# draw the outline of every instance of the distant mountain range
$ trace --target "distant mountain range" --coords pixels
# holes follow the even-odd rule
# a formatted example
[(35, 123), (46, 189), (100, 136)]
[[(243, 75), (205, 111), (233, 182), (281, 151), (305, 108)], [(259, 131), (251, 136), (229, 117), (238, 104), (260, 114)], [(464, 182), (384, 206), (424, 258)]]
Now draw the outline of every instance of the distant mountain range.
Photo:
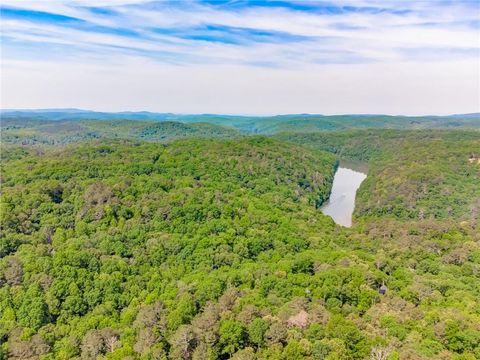
[(268, 116), (254, 116), (207, 114), (191, 114), (157, 113), (145, 111), (136, 112), (132, 111), (118, 112), (101, 112), (76, 109), (50, 109), (28, 110), (6, 109), (0, 111), (0, 115), (2, 122), (2, 128), (13, 123), (17, 126), (25, 127), (26, 123), (34, 127), (38, 123), (32, 122), (40, 120), (46, 122), (60, 121), (64, 122), (79, 121), (128, 120), (158, 122), (177, 122), (189, 124), (196, 123), (206, 123), (235, 129), (247, 134), (273, 134), (281, 132), (307, 132), (358, 129), (383, 128), (390, 129), (450, 129), (454, 128), (469, 129), (480, 129), (480, 113), (458, 114), (443, 116), (401, 116), (374, 114), (327, 115), (315, 114), (295, 114)]
[(216, 118), (239, 119), (249, 120), (253, 118), (259, 119), (264, 118), (287, 118), (330, 117), (384, 117), (425, 118), (471, 118), (480, 119), (480, 113), (455, 114), (449, 115), (436, 115), (414, 116), (374, 114), (347, 114), (333, 115), (311, 114), (306, 113), (298, 114), (290, 114), (267, 116), (233, 115), (217, 114), (191, 114), (163, 113), (144, 111), (103, 112), (71, 108), (54, 109), (0, 109), (0, 115), (3, 117), (25, 116), (38, 117), (54, 120), (83, 119), (94, 119), (98, 120), (105, 119), (153, 120), (176, 120), (200, 118)]

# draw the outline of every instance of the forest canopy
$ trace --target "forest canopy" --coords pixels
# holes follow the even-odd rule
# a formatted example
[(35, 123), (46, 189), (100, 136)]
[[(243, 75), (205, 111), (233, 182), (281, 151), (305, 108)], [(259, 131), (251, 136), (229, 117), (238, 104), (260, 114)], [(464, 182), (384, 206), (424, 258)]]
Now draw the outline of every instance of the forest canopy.
[[(478, 132), (439, 131), (433, 132), (386, 130), (277, 135), (275, 139), (264, 137), (236, 137), (232, 139), (187, 139), (164, 142), (165, 124), (140, 130), (158, 140), (130, 138), (91, 140), (61, 146), (2, 143), (1, 179), (0, 300), (0, 357), (7, 359), (453, 359), (480, 359), (480, 242), (478, 220), (480, 165), (468, 160), (472, 153), (480, 153)], [(317, 209), (328, 198), (339, 156), (369, 160), (369, 174), (357, 197), (356, 225), (350, 229), (340, 227)]]

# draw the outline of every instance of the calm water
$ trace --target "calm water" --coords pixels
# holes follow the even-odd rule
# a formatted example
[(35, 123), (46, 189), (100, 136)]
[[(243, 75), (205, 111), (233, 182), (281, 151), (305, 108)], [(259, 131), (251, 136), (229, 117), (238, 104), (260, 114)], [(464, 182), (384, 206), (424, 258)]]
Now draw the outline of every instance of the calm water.
[(324, 214), (331, 216), (336, 223), (343, 226), (351, 227), (352, 223), (352, 216), (354, 209), (356, 192), (363, 181), (366, 177), (366, 166), (360, 163), (358, 164), (342, 161), (334, 177), (331, 194), (329, 199), (321, 209)]

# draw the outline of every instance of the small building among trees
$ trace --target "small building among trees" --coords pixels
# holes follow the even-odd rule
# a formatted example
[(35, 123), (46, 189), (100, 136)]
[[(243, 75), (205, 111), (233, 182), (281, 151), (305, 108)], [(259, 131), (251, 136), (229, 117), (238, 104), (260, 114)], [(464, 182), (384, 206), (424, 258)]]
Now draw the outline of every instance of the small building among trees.
[(379, 289), (380, 290), (378, 290), (381, 295), (385, 295), (388, 289), (387, 288), (385, 284), (382, 284)]

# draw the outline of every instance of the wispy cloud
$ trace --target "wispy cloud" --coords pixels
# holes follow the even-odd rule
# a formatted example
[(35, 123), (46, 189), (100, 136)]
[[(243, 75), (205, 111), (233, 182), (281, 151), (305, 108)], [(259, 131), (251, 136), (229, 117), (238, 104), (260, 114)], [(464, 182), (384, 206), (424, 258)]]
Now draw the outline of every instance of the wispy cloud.
[(417, 57), (435, 61), (439, 55), (455, 58), (476, 56), (474, 49), (479, 49), (478, 3), (474, 1), (361, 1), (217, 1), (152, 1), (130, 0), (92, 1), (23, 1), (5, 0), (2, 9), (2, 36), (5, 40), (3, 56), (7, 58), (26, 53), (31, 46), (33, 57), (37, 56), (39, 44), (54, 58), (60, 52), (52, 51), (64, 45), (84, 56), (97, 57), (103, 53), (127, 56), (134, 54), (159, 61), (172, 61), (173, 56), (178, 63), (208, 63), (245, 64), (268, 63), (272, 66), (294, 66), (323, 62), (344, 64), (362, 62), (411, 60)]
[[(398, 104), (413, 103), (409, 113), (434, 110), (433, 101), (446, 112), (474, 111), (478, 110), (480, 33), (480, 2), (476, 0), (324, 0), (318, 1), (296, 0), (162, 0), (3, 0), (1, 7), (1, 26), (3, 106), (21, 108), (21, 104), (54, 107), (57, 99), (64, 99), (64, 106), (79, 107), (102, 103), (127, 109), (133, 97), (137, 107), (161, 111), (224, 112), (305, 112), (361, 112), (398, 112)], [(92, 88), (105, 90), (92, 98)], [(227, 105), (224, 110), (213, 107), (222, 102)], [(84, 85), (70, 89), (71, 82)], [(253, 109), (238, 110), (250, 103)], [(425, 94), (438, 94), (427, 99)], [(459, 95), (459, 88), (468, 94)], [(399, 95), (407, 99), (400, 103)]]

